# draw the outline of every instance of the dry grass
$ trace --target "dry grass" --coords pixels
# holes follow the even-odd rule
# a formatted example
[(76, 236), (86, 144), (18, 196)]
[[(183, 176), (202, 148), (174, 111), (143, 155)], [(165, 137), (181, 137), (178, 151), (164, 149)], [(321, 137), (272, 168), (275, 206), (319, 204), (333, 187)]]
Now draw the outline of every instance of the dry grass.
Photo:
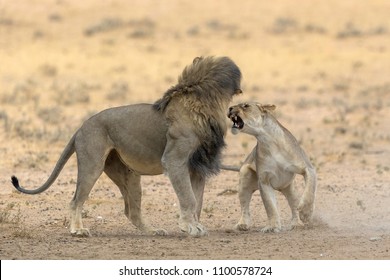
[(11, 230), (11, 236), (17, 238), (35, 238), (28, 226), (25, 225), (24, 219), (25, 219), (21, 211), (20, 204), (9, 203), (2, 209), (0, 209), (0, 227), (6, 227)]

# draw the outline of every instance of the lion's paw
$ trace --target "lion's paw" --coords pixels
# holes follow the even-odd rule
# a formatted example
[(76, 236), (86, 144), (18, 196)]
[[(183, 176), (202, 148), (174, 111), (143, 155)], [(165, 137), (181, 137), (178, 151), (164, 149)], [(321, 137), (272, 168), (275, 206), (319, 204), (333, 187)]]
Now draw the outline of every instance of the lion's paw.
[(308, 204), (304, 204), (302, 201), (298, 207), (299, 215), (301, 221), (305, 224), (306, 224), (310, 223), (312, 216), (314, 207), (313, 206), (313, 205)]
[(80, 228), (82, 229), (79, 229), (71, 231), (71, 235), (75, 237), (90, 237), (91, 235), (89, 229), (85, 228)]
[(182, 226), (180, 227), (183, 232), (187, 232), (190, 236), (194, 237), (198, 237), (205, 236), (208, 234), (207, 230), (201, 224), (197, 223), (195, 224), (187, 224), (187, 226), (185, 227)]
[(168, 232), (164, 229), (156, 229), (153, 231), (153, 235), (162, 236), (167, 236), (168, 234)]
[(249, 229), (249, 225), (247, 224), (237, 223), (239, 224), (236, 224), (234, 228), (237, 230), (242, 231), (248, 231)]
[(165, 229), (157, 228), (154, 227), (144, 223), (140, 223), (142, 224), (137, 225), (137, 228), (144, 233), (149, 235), (162, 236), (167, 236), (168, 234), (168, 233)]
[(286, 228), (286, 230), (292, 230), (296, 229), (299, 225), (298, 217), (294, 217), (290, 222), (290, 223)]
[(265, 233), (278, 233), (282, 230), (281, 229), (280, 227), (275, 227), (267, 226), (262, 228), (261, 227), (260, 232)]

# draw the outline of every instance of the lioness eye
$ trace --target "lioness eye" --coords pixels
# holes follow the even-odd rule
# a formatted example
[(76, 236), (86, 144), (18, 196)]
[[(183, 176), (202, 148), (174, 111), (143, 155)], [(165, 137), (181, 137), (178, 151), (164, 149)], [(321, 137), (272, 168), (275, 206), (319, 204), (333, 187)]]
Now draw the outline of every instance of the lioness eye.
[(243, 106), (244, 108), (248, 108), (249, 106), (249, 104), (244, 104)]

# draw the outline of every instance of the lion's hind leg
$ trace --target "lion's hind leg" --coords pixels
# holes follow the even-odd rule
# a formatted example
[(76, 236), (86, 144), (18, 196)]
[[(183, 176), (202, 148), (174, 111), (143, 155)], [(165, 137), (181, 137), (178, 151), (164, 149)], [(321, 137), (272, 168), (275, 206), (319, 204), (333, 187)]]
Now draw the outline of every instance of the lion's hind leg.
[(78, 171), (77, 186), (76, 191), (70, 205), (71, 216), (70, 227), (71, 234), (74, 236), (83, 237), (89, 237), (90, 233), (88, 229), (83, 227), (82, 218), (82, 209), (84, 204), (87, 199), (92, 188), (102, 173), (102, 168), (95, 168), (92, 163), (88, 165), (83, 162), (78, 162)]
[(163, 229), (157, 229), (147, 224), (142, 217), (141, 211), (142, 191), (140, 182), (141, 176), (136, 174), (128, 169), (126, 165), (124, 165), (116, 153), (117, 152), (111, 152), (106, 161), (104, 171), (108, 176), (119, 188), (124, 200), (125, 208), (124, 212), (126, 216), (132, 223), (135, 226), (140, 230), (148, 234), (159, 235), (168, 235), (167, 231)]
[(105, 131), (100, 130), (92, 120), (88, 123), (85, 123), (75, 135), (75, 149), (77, 157), (78, 174), (77, 177), (77, 185), (75, 193), (70, 205), (71, 217), (70, 226), (71, 234), (75, 236), (90, 236), (89, 230), (83, 227), (82, 218), (82, 209), (85, 202), (88, 197), (91, 190), (98, 179), (103, 172), (104, 164), (110, 150), (110, 145), (104, 132)]

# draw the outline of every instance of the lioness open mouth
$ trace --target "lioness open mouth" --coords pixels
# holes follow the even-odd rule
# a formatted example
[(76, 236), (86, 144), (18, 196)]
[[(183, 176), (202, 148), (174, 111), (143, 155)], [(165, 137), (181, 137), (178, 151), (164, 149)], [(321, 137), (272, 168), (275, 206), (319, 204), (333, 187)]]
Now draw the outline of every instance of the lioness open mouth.
[(244, 121), (237, 115), (231, 115), (230, 118), (231, 119), (233, 123), (232, 128), (238, 129), (241, 130), (244, 126)]

